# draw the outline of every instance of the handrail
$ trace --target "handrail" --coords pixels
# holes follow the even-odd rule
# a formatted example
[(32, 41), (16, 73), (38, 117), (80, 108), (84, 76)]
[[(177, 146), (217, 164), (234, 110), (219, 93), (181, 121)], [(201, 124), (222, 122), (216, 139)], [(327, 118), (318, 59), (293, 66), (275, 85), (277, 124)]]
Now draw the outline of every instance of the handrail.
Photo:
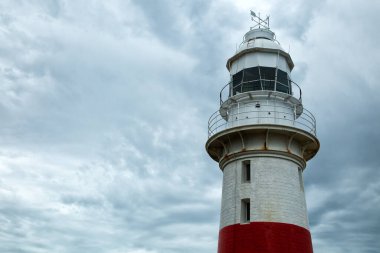
[(258, 109), (254, 103), (246, 104), (237, 102), (230, 105), (226, 115), (222, 116), (218, 110), (212, 114), (208, 122), (208, 135), (209, 137), (223, 130), (239, 126), (248, 125), (256, 125), (271, 124), (295, 127), (310, 133), (316, 137), (316, 120), (311, 112), (304, 108), (301, 115), (297, 116), (295, 111), (290, 107), (279, 105), (274, 106), (262, 104)]
[[(281, 92), (283, 91), (275, 90), (275, 87), (284, 87), (287, 89), (289, 89), (289, 93), (285, 92), (283, 93), (286, 93), (295, 97), (302, 102), (302, 91), (299, 85), (291, 80), (289, 81), (291, 82), (290, 87), (287, 85), (277, 80), (277, 81), (270, 79), (265, 79), (259, 78), (261, 79), (257, 79), (248, 81), (243, 81), (236, 85), (232, 85), (232, 81), (231, 81), (224, 86), (223, 87), (220, 92), (219, 96), (220, 100), (220, 105), (224, 103), (227, 99), (236, 95), (232, 93), (236, 92), (243, 93), (253, 91), (263, 90), (268, 91), (274, 91)], [(243, 91), (244, 86), (248, 84), (253, 84), (256, 82), (260, 83), (260, 89), (258, 89)], [(262, 85), (263, 83), (265, 84), (270, 83), (268, 84), (273, 84), (273, 89), (268, 89), (268, 85)], [(296, 92), (292, 89), (297, 86), (297, 92)], [(298, 99), (295, 95), (295, 93), (298, 93)], [(274, 85), (274, 82), (276, 82), (276, 85)], [(295, 86), (291, 85), (294, 84)]]

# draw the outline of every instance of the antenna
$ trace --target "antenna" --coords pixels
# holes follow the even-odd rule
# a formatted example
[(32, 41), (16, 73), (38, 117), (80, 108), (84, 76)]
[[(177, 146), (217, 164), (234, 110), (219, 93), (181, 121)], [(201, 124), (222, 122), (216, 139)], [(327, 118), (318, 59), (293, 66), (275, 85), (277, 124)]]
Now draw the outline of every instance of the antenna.
[(266, 16), (266, 18), (264, 19), (261, 18), (259, 13), (258, 17), (255, 12), (251, 10), (250, 12), (251, 16), (251, 20), (256, 24), (254, 26), (250, 28), (251, 30), (258, 27), (259, 28), (270, 29), (269, 24), (269, 20), (270, 16)]

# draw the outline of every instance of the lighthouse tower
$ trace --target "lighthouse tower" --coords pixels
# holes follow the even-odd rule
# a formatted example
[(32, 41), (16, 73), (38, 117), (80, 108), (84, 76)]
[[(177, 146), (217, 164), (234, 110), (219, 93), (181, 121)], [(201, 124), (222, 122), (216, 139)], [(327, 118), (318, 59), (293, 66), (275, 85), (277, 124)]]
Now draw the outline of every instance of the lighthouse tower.
[(218, 162), (223, 174), (223, 183), (218, 253), (313, 253), (308, 222), (302, 174), (308, 161), (317, 153), (320, 145), (316, 135), (316, 119), (303, 105), (301, 88), (290, 78), (294, 64), (289, 54), (285, 52), (277, 41), (275, 35), (269, 28), (269, 17), (262, 19), (251, 11), (252, 19), (256, 24), (245, 35), (235, 54), (227, 62), (227, 68), (230, 73), (230, 82), (221, 89), (220, 96), (220, 109), (210, 116), (208, 124), (208, 138), (206, 149), (211, 158)]

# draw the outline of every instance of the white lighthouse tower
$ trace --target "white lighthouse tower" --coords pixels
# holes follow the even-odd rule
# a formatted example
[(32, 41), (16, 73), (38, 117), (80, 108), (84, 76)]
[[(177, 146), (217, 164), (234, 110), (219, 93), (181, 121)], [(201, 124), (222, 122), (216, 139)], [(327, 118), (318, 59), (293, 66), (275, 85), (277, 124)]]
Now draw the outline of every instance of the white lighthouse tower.
[(290, 75), (294, 65), (290, 55), (284, 51), (269, 28), (269, 17), (262, 19), (251, 11), (252, 19), (256, 24), (244, 35), (243, 41), (235, 53), (227, 62), (227, 67), (231, 77), (230, 82), (222, 88), (220, 95), (220, 108), (210, 118), (208, 124), (209, 137), (205, 147), (211, 158), (218, 162), (223, 174), (223, 184), (218, 253), (312, 253), (311, 236), (309, 230), (302, 174), (306, 166), (306, 162), (317, 153), (320, 145), (316, 135), (316, 119), (302, 104), (302, 95), (300, 87), (292, 81)]

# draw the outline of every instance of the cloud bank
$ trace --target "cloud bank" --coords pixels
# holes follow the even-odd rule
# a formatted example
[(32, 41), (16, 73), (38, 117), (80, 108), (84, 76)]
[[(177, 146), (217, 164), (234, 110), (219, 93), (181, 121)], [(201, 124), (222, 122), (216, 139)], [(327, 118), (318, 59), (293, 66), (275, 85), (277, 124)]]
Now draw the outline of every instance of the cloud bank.
[(380, 74), (377, 70), (380, 59), (378, 28), (380, 4), (374, 1), (363, 3), (356, 1), (320, 1), (316, 3), (295, 0), (285, 3), (275, 0), (263, 2), (218, 0), (208, 1), (92, 1), (2, 1), (0, 8), (0, 252), (83, 252), (130, 253), (216, 252), (222, 176), (216, 163), (207, 156), (204, 147), (207, 136), (207, 119), (218, 108), (218, 93), (230, 77), (224, 65), (249, 27), (249, 7), (271, 15), (272, 28), (284, 48), (289, 48), (295, 64), (293, 78), (303, 89), (304, 105), (316, 115), (321, 148), (319, 154), (308, 165), (305, 175), (306, 194), (315, 253), (377, 252), (379, 248), (380, 216), (379, 148)]

